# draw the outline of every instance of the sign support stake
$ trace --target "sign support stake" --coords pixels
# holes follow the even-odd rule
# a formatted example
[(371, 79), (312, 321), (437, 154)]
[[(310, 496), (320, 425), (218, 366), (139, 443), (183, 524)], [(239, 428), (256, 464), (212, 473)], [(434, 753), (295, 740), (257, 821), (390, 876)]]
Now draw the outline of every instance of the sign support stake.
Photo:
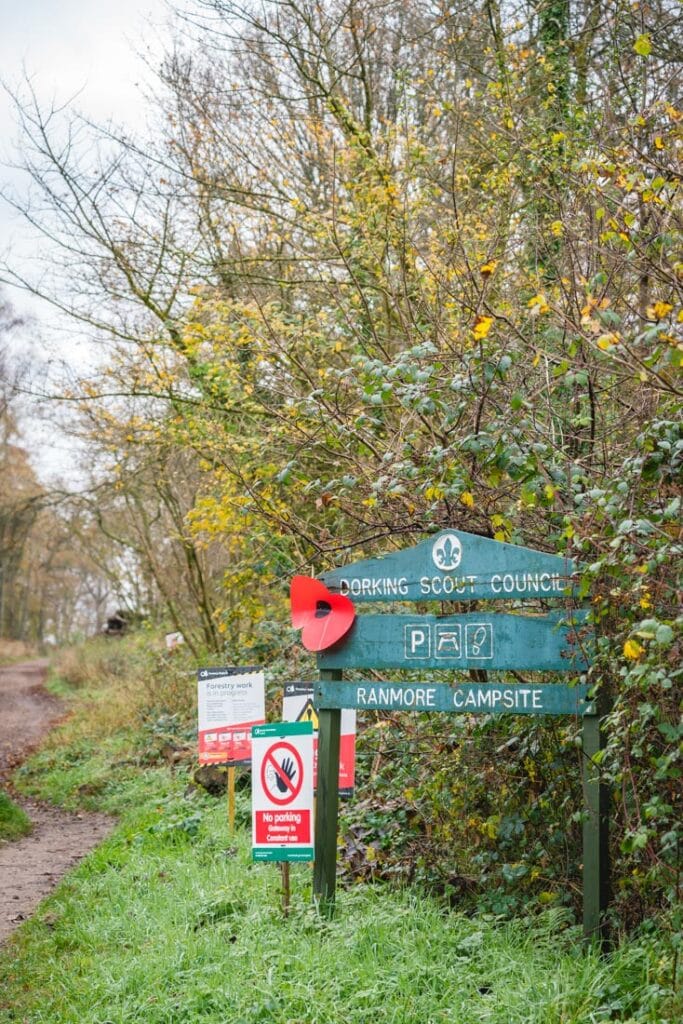
[(596, 941), (603, 947), (608, 939), (604, 916), (609, 902), (610, 890), (609, 834), (609, 788), (601, 779), (600, 754), (604, 749), (606, 741), (601, 712), (605, 703), (598, 698), (595, 714), (588, 714), (583, 717), (582, 737), (583, 755), (582, 759), (584, 799), (583, 846), (583, 926), (584, 938), (589, 941)]
[(282, 861), (280, 864), (281, 869), (282, 887), (282, 905), (283, 915), (286, 919), (289, 915), (291, 897), (290, 874), (290, 861)]
[(227, 779), (228, 813), (228, 821), (230, 834), (234, 834), (235, 828), (235, 766), (228, 766)]
[[(315, 848), (313, 894), (322, 912), (331, 917), (334, 911), (336, 875), (339, 787), (339, 768), (341, 717), (341, 709), (319, 709), (318, 767), (317, 798), (315, 829)], [(320, 672), (320, 681), (340, 681), (343, 676), (342, 670), (324, 670)]]

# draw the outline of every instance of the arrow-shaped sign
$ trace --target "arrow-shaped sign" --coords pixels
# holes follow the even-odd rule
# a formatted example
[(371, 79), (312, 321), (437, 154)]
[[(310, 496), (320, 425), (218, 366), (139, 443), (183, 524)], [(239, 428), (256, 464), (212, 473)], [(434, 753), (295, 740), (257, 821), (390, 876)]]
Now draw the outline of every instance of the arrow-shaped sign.
[(322, 574), (319, 579), (331, 593), (350, 597), (354, 602), (421, 601), (457, 601), (561, 598), (578, 593), (577, 564), (568, 558), (454, 530), (445, 530), (412, 547), (377, 558), (364, 560)]

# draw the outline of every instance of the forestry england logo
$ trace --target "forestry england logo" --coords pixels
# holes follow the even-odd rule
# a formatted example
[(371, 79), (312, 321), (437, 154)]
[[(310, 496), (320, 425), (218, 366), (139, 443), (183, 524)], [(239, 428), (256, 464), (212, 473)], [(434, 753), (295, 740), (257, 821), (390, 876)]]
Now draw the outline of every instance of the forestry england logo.
[(454, 570), (460, 565), (462, 554), (462, 545), (457, 535), (452, 533), (448, 533), (441, 536), (435, 543), (432, 550), (432, 557), (435, 565), (442, 571), (447, 572)]

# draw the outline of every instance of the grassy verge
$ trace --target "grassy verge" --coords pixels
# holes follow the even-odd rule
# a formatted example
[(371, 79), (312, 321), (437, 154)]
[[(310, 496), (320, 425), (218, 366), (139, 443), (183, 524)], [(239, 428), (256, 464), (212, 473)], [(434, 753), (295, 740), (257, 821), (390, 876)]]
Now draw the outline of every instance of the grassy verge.
[(35, 648), (21, 641), (10, 640), (6, 639), (0, 639), (0, 668), (10, 666), (25, 661), (36, 659), (39, 655)]
[[(673, 1024), (682, 1014), (672, 987), (673, 963), (654, 937), (628, 942), (606, 960), (584, 947), (566, 909), (552, 909), (524, 920), (505, 922), (488, 915), (466, 917), (412, 891), (362, 884), (340, 893), (335, 920), (321, 919), (311, 902), (311, 868), (305, 865), (292, 866), (292, 909), (283, 917), (278, 867), (251, 864), (248, 792), (238, 792), (238, 834), (228, 835), (225, 803), (188, 786), (191, 763), (166, 763), (163, 751), (172, 734), (177, 748), (183, 743), (181, 719), (143, 700), (131, 708), (121, 694), (139, 695), (146, 685), (123, 674), (99, 688), (86, 681), (75, 688), (60, 684), (72, 701), (72, 714), (43, 750), (20, 771), (22, 787), (73, 805), (80, 802), (119, 812), (121, 822), (113, 835), (78, 867), (17, 933), (0, 958), (0, 1021), (36, 1024), (209, 1024), (441, 1024), (594, 1024), (615, 1019), (640, 1024)], [(103, 729), (107, 708), (115, 710), (116, 728)]]
[(310, 903), (310, 869), (302, 865), (293, 870), (293, 908), (288, 919), (281, 915), (278, 868), (251, 864), (249, 839), (244, 829), (233, 839), (227, 836), (223, 807), (204, 797), (185, 800), (178, 782), (157, 777), (157, 797), (126, 816), (117, 832), (78, 868), (20, 933), (0, 967), (0, 1020), (60, 1024), (201, 1022), (347, 1024), (499, 1021), (503, 1024), (581, 1024), (618, 1019), (645, 1022), (673, 1021), (665, 1007), (666, 993), (657, 985), (654, 951), (645, 946), (626, 947), (606, 961), (585, 950), (561, 911), (549, 911), (530, 922), (505, 923), (448, 913), (432, 901), (410, 893), (363, 886), (341, 894), (335, 921), (321, 920)]
[(23, 810), (13, 803), (9, 797), (4, 791), (0, 790), (0, 840), (15, 840), (31, 831), (30, 820)]

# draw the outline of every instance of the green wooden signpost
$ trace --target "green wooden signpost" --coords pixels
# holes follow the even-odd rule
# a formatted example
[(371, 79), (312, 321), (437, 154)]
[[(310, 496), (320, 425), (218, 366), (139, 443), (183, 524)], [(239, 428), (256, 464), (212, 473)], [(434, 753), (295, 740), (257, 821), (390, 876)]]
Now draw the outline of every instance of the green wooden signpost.
[(592, 646), (592, 631), (586, 624), (586, 611), (533, 616), (479, 612), (445, 617), (410, 615), (359, 615), (351, 630), (341, 642), (319, 654), (318, 666), (325, 669), (390, 668), (420, 671), (425, 668), (438, 669), (532, 670), (576, 673), (587, 670)]
[[(583, 838), (584, 936), (601, 941), (605, 938), (605, 913), (609, 897), (608, 792), (600, 777), (599, 758), (605, 741), (601, 723), (604, 709), (588, 698), (588, 687), (541, 683), (476, 682), (350, 682), (343, 679), (344, 669), (399, 668), (421, 673), (424, 669), (501, 672), (507, 669), (579, 673), (585, 671), (592, 659), (593, 638), (585, 610), (561, 611), (541, 615), (477, 612), (446, 617), (411, 615), (359, 615), (351, 631), (334, 646), (318, 654), (320, 677), (314, 692), (319, 721), (317, 812), (315, 826), (314, 893), (324, 910), (333, 911), (336, 882), (340, 719), (342, 708), (394, 709), (475, 714), (570, 714), (582, 717), (584, 813)], [(578, 595), (577, 565), (569, 559), (448, 529), (408, 549), (336, 569), (319, 577), (332, 592), (342, 593), (357, 602), (491, 601), (557, 600)]]

